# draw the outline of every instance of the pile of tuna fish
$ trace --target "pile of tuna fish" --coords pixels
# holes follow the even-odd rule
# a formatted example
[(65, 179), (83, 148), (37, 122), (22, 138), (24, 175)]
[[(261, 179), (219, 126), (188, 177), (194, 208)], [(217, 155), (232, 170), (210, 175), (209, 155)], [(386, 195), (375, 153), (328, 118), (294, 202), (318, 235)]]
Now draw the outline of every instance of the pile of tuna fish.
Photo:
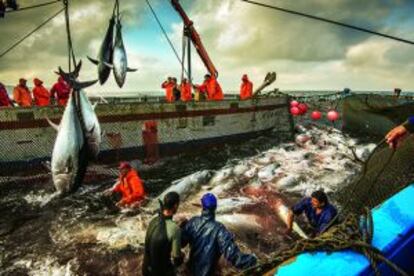
[[(252, 157), (242, 160), (234, 160), (228, 165), (217, 171), (204, 170), (175, 181), (172, 185), (157, 198), (152, 199), (137, 216), (120, 215), (115, 220), (98, 223), (74, 225), (74, 229), (64, 231), (71, 236), (70, 241), (101, 244), (104, 248), (121, 249), (127, 247), (142, 248), (147, 225), (159, 206), (157, 202), (169, 191), (179, 192), (182, 201), (176, 219), (189, 218), (201, 213), (200, 199), (205, 192), (214, 193), (218, 198), (218, 206), (216, 219), (224, 224), (237, 235), (240, 246), (259, 255), (272, 250), (287, 238), (282, 234), (286, 228), (285, 222), (288, 209), (295, 201), (317, 189), (323, 189), (329, 194), (335, 193), (357, 177), (363, 162), (369, 156), (375, 144), (359, 145), (356, 140), (346, 137), (338, 130), (316, 126), (300, 127), (295, 142), (283, 144)], [(294, 228), (296, 238), (306, 238), (306, 233), (297, 224), (303, 225), (300, 219)], [(64, 241), (55, 231), (54, 241)]]

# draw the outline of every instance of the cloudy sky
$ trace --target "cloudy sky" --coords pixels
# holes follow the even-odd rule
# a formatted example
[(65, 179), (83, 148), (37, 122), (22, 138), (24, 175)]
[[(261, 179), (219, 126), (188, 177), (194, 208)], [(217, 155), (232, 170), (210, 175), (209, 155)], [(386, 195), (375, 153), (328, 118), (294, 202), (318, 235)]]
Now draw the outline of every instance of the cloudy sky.
[[(180, 0), (198, 30), (207, 49), (220, 74), (219, 80), (226, 91), (238, 90), (241, 75), (246, 72), (256, 84), (260, 82), (267, 71), (276, 71), (279, 77), (275, 86), (283, 90), (340, 90), (346, 87), (356, 90), (390, 90), (398, 86), (406, 90), (414, 90), (414, 46), (306, 19), (251, 5), (238, 0)], [(179, 64), (144, 0), (120, 0), (123, 23), (124, 42), (128, 53), (129, 67), (139, 68), (138, 72), (129, 74), (123, 90), (116, 87), (113, 77), (103, 86), (93, 86), (92, 91), (160, 91), (160, 84), (167, 75), (181, 76), (181, 69)], [(256, 0), (263, 3), (272, 4), (372, 29), (414, 41), (414, 1), (410, 0)], [(60, 15), (14, 50), (0, 59), (0, 81), (10, 85), (16, 84), (18, 77), (40, 77), (50, 86), (56, 78), (53, 72), (58, 66), (67, 66), (66, 38), (63, 15)], [(97, 79), (96, 67), (86, 59), (87, 55), (96, 56), (105, 33), (113, 4), (111, 0), (71, 0), (71, 24), (76, 55), (83, 60), (82, 80)], [(7, 14), (5, 18), (0, 20), (0, 53), (61, 8), (60, 4), (53, 6)], [(180, 18), (167, 0), (150, 0), (178, 51), (181, 52), (182, 24)], [(206, 71), (193, 50), (195, 83), (201, 81)], [(21, 7), (48, 0), (19, 0)]]

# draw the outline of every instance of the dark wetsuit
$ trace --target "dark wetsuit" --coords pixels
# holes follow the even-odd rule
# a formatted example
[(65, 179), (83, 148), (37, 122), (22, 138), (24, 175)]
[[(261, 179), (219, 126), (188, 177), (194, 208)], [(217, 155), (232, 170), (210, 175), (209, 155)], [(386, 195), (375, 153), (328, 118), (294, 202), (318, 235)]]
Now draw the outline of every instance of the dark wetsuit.
[(208, 210), (204, 210), (201, 216), (194, 217), (187, 223), (183, 229), (183, 245), (189, 244), (191, 248), (190, 253), (189, 267), (193, 276), (206, 276), (215, 275), (219, 259), (222, 254), (232, 265), (239, 269), (245, 269), (255, 265), (257, 261), (256, 257), (254, 255), (244, 254), (240, 251), (234, 241), (233, 235), (226, 229), (224, 225), (216, 221), (214, 211)]
[(175, 268), (176, 265), (180, 265), (182, 261), (181, 254), (181, 232), (178, 226), (172, 221), (171, 217), (165, 217), (160, 215), (151, 220), (147, 231), (145, 241), (145, 251), (144, 260), (142, 268), (142, 272), (144, 276), (171, 276), (176, 275)]

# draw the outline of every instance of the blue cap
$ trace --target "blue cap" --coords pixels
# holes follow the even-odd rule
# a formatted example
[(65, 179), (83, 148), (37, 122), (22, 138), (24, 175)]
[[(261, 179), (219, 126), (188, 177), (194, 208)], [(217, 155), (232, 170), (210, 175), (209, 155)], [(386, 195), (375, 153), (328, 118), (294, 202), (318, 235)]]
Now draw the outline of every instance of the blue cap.
[(215, 209), (217, 206), (217, 200), (215, 196), (211, 193), (204, 194), (201, 200), (202, 205), (203, 209)]

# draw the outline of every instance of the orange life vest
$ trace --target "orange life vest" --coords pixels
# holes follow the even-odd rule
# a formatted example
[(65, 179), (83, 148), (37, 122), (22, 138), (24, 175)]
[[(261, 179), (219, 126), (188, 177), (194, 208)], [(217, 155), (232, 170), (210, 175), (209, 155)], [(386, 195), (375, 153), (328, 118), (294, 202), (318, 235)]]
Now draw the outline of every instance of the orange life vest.
[(166, 93), (166, 98), (167, 102), (174, 102), (174, 94), (173, 92), (174, 88), (174, 84), (170, 82), (167, 81), (163, 83), (161, 87), (165, 89)]
[(190, 83), (181, 84), (181, 100), (185, 102), (187, 101), (191, 101), (192, 100), (192, 96), (191, 85)]
[(39, 86), (35, 86), (33, 89), (33, 95), (35, 102), (36, 105), (39, 106), (48, 106), (50, 103), (50, 95), (48, 91), (44, 86), (40, 85)]
[(123, 177), (121, 176), (117, 185), (114, 187), (113, 192), (120, 192), (122, 195), (122, 201), (126, 204), (131, 204), (143, 200), (146, 196), (143, 184), (136, 170), (132, 169)]
[(32, 106), (32, 99), (31, 94), (28, 88), (27, 87), (18, 85), (14, 88), (13, 95), (14, 100), (20, 105), (18, 106), (27, 107)]
[(251, 98), (252, 96), (253, 90), (253, 86), (252, 82), (248, 81), (242, 83), (240, 91), (240, 98), (241, 100), (245, 100)]

